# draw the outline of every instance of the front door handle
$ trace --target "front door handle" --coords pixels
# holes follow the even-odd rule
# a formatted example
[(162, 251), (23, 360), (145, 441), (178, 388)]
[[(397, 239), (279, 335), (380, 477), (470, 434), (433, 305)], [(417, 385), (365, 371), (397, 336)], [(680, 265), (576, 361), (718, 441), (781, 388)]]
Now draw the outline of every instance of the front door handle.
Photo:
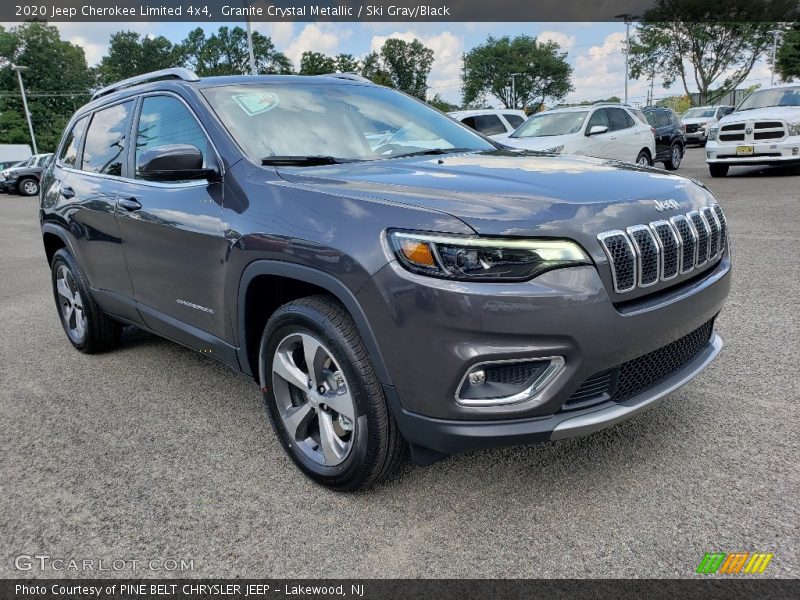
[(133, 198), (122, 198), (118, 200), (118, 204), (122, 207), (128, 211), (135, 211), (141, 209), (142, 207), (141, 203), (137, 199)]
[(65, 199), (69, 199), (74, 197), (75, 196), (75, 192), (71, 187), (67, 186), (68, 187), (62, 187), (60, 191), (60, 193)]

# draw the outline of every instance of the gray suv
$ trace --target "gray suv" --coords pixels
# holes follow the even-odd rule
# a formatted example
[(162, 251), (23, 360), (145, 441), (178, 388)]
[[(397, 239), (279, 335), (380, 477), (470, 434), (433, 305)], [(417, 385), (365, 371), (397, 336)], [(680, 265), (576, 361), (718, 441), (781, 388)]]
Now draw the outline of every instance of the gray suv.
[(595, 432), (640, 412), (697, 375), (721, 350), (713, 325), (729, 291), (731, 269), (726, 218), (704, 185), (648, 168), (593, 159), (510, 150), (406, 95), (348, 75), (317, 77), (277, 76), (200, 78), (181, 68), (126, 80), (101, 91), (73, 117), (42, 180), (41, 227), (59, 317), (71, 345), (87, 354), (107, 350), (120, 342), (123, 326), (136, 326), (210, 355), (257, 380), (278, 439), (299, 468), (314, 480), (337, 490), (358, 490), (390, 475), (410, 452), (419, 465), (472, 449), (554, 440)]

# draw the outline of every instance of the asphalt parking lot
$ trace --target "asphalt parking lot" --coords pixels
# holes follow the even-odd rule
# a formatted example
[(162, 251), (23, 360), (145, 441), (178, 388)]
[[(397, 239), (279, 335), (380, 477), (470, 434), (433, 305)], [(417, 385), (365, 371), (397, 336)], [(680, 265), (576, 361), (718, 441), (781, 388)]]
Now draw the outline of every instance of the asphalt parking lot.
[(266, 420), (257, 385), (211, 359), (155, 337), (131, 329), (119, 351), (90, 357), (72, 350), (58, 322), (38, 228), (36, 199), (0, 195), (0, 444), (0, 577), (94, 575), (90, 572), (19, 571), (13, 563), (21, 553), (71, 559), (191, 559), (193, 571), (180, 573), (163, 569), (101, 573), (106, 576), (277, 577), (691, 577), (706, 551), (761, 551), (775, 554), (763, 577), (800, 577), (800, 318), (800, 264), (793, 244), (800, 244), (800, 169), (732, 169), (728, 178), (710, 180), (700, 149), (689, 149), (680, 173), (707, 182), (727, 212), (735, 264), (734, 290), (718, 322), (726, 346), (717, 361), (697, 379), (646, 414), (587, 438), (454, 457), (426, 468), (408, 466), (401, 477), (363, 493), (348, 496), (329, 492), (304, 479), (283, 453)]

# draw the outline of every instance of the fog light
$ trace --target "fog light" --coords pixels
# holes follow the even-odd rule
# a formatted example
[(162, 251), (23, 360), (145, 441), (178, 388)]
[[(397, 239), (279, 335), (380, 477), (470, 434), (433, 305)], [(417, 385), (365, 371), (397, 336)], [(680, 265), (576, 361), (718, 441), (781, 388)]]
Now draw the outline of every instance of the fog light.
[(707, 154), (706, 152), (707, 158), (712, 158), (712, 154), (711, 152), (707, 152)]
[(798, 150), (800, 150), (796, 147), (792, 149), (792, 154), (793, 156), (797, 156), (798, 154)]
[(527, 402), (535, 399), (553, 379), (564, 365), (564, 357), (546, 357), (548, 358), (527, 359), (481, 363), (472, 367), (464, 376), (456, 391), (456, 401), (463, 406), (494, 406)]

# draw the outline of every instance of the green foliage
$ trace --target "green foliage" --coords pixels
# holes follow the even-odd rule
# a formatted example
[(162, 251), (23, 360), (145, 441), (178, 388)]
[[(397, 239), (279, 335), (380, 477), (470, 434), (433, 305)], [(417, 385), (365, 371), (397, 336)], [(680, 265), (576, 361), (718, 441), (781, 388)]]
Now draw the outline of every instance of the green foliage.
[(384, 66), (380, 55), (376, 52), (372, 52), (364, 58), (361, 68), (361, 74), (375, 83), (381, 85), (391, 87), (393, 84), (391, 74)]
[(460, 106), (445, 101), (438, 93), (426, 102), (434, 107), (443, 112), (450, 112), (458, 110)]
[(691, 96), (686, 95), (682, 96), (672, 96), (663, 98), (656, 102), (656, 106), (659, 106), (669, 108), (678, 115), (682, 114), (688, 110), (692, 105)]
[(335, 57), (335, 71), (342, 73), (359, 73), (361, 66), (357, 59), (353, 55), (342, 53)]
[(427, 89), (427, 78), (430, 72), (434, 58), (433, 50), (425, 46), (415, 38), (411, 43), (395, 38), (389, 38), (383, 45), (380, 55), (384, 68), (388, 73), (393, 87), (421, 99), (425, 100)]
[(631, 43), (630, 54), (631, 76), (636, 79), (642, 77), (649, 78), (656, 74), (662, 77), (666, 88), (679, 79), (686, 93), (690, 95), (689, 86), (693, 83), (698, 88), (701, 104), (711, 104), (740, 85), (747, 77), (755, 64), (772, 44), (773, 37), (770, 31), (791, 12), (794, 4), (792, 0), (733, 0), (723, 4), (715, 0), (659, 0), (653, 9), (646, 11)]
[(175, 45), (163, 36), (153, 37), (141, 37), (138, 33), (131, 31), (121, 31), (111, 35), (108, 54), (103, 57), (97, 69), (98, 81), (99, 85), (108, 85), (117, 81), (156, 70), (180, 66), (184, 59), (180, 46)]
[(4, 65), (0, 70), (0, 139), (5, 143), (30, 143), (16, 75), (11, 68), (11, 63), (30, 67), (22, 74), (39, 152), (53, 151), (61, 136), (63, 128), (74, 111), (89, 99), (89, 90), (94, 86), (94, 77), (87, 65), (83, 49), (61, 39), (57, 28), (41, 22), (28, 22), (7, 30), (0, 30), (0, 56)]
[(784, 35), (776, 56), (776, 71), (784, 81), (791, 81), (800, 76), (800, 22), (795, 22), (792, 26)]
[(299, 75), (321, 75), (336, 72), (336, 63), (335, 59), (318, 52), (306, 51), (301, 56)]
[[(207, 37), (201, 28), (195, 28), (179, 46), (186, 65), (201, 76), (230, 75), (250, 74), (250, 66), (246, 32), (243, 28), (222, 26), (217, 32)], [(288, 74), (293, 72), (291, 63), (285, 55), (277, 50), (269, 37), (254, 31), (252, 37), (257, 73), (262, 74)]]
[[(465, 104), (482, 103), (487, 95), (492, 95), (501, 101), (507, 109), (543, 104), (548, 100), (557, 102), (573, 90), (570, 81), (572, 70), (566, 59), (567, 54), (560, 51), (560, 46), (555, 42), (542, 43), (533, 37), (522, 35), (512, 39), (507, 36), (499, 38), (489, 37), (484, 44), (476, 47), (466, 54), (463, 79)], [(520, 73), (515, 79), (513, 95), (511, 81), (512, 73)]]

